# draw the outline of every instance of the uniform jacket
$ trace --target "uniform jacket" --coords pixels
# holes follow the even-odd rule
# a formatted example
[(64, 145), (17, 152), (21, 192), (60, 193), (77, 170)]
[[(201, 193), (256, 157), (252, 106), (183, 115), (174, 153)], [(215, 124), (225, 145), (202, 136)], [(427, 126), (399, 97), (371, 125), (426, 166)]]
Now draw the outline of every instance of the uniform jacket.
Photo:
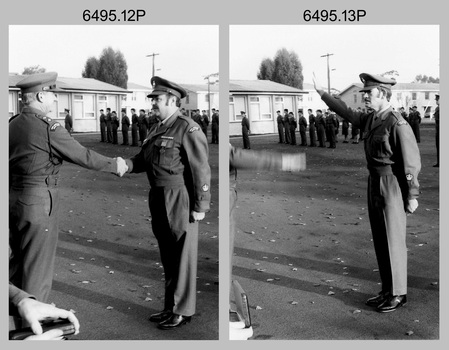
[(299, 123), (300, 131), (302, 132), (306, 131), (307, 125), (307, 121), (305, 117), (303, 116), (302, 115), (299, 119)]
[(129, 117), (125, 115), (125, 116), (122, 117), (122, 129), (126, 129), (127, 131), (128, 127), (129, 129), (130, 123)]
[(421, 168), (420, 153), (412, 130), (410, 126), (397, 111), (393, 111), (391, 107), (377, 116), (377, 120), (374, 119), (376, 112), (365, 113), (356, 111), (347, 107), (344, 102), (324, 92), (322, 98), (325, 103), (340, 116), (352, 123), (352, 125), (360, 129), (362, 133), (361, 137), (364, 141), (368, 169), (390, 165), (399, 182), (404, 199), (414, 199), (419, 197), (419, 189), (418, 174)]
[(417, 111), (413, 112), (411, 112), (408, 117), (410, 125), (415, 124), (420, 124), (422, 119), (420, 113)]
[(246, 131), (246, 132), (250, 130), (250, 127), (248, 117), (244, 116), (241, 122), (242, 128), (242, 130)]
[[(151, 186), (162, 187), (178, 186), (183, 183), (188, 189), (190, 200), (190, 208), (185, 208), (190, 211), (205, 212), (209, 210), (210, 194), (210, 167), (208, 161), (208, 147), (206, 137), (199, 127), (191, 118), (183, 116), (178, 109), (162, 127), (153, 127), (144, 142), (141, 151), (127, 162), (131, 172), (135, 173), (146, 172)], [(171, 203), (171, 198), (165, 198), (174, 212), (181, 208), (176, 208), (177, 203)]]
[(111, 158), (105, 157), (84, 147), (71, 136), (60, 123), (49, 118), (42, 114), (39, 110), (28, 107), (24, 107), (20, 115), (10, 120), (9, 128), (9, 166), (10, 176), (45, 176), (58, 174), (61, 166), (64, 160), (91, 169), (115, 173), (117, 170), (116, 162)]

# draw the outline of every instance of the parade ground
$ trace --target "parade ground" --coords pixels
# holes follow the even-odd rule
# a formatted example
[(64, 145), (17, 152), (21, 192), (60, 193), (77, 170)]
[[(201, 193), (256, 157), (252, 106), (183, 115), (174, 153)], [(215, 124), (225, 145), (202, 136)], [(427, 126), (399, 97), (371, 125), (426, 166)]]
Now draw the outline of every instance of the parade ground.
[[(340, 133), (336, 149), (278, 144), (278, 135), (250, 136), (252, 149), (279, 152), (305, 152), (307, 156), (307, 170), (301, 173), (285, 173), (269, 171), (238, 171), (237, 231), (233, 274), (248, 295), (254, 333), (252, 340), (279, 340), (283, 339), (318, 340), (378, 340), (434, 340), (440, 338), (439, 325), (440, 315), (439, 284), (439, 168), (432, 167), (436, 162), (435, 133), (433, 122), (421, 126), (421, 141), (418, 145), (421, 153), (422, 169), (419, 176), (420, 188), (419, 209), (407, 219), (408, 272), (408, 304), (394, 312), (382, 314), (365, 305), (365, 300), (381, 291), (379, 273), (372, 241), (367, 208), (367, 171), (363, 144), (344, 143)], [(230, 140), (235, 147), (242, 147), (242, 137), (235, 137)]]
[[(163, 310), (164, 290), (164, 277), (157, 242), (152, 233), (148, 203), (149, 184), (145, 173), (137, 174), (126, 174), (121, 178), (112, 174), (96, 172), (65, 162), (60, 173), (60, 232), (53, 288), (49, 300), (59, 307), (74, 310), (81, 324), (80, 334), (70, 339), (85, 340), (172, 340), (189, 339), (193, 340), (218, 339), (218, 151), (218, 145), (210, 145), (210, 162), (212, 174), (211, 191), (212, 196), (211, 209), (199, 227), (199, 242), (197, 288), (197, 312), (190, 323), (175, 330), (159, 330), (156, 323), (148, 321), (150, 314)], [(100, 134), (74, 134), (75, 139), (85, 146), (107, 156), (128, 158), (138, 153), (140, 148), (99, 142)]]

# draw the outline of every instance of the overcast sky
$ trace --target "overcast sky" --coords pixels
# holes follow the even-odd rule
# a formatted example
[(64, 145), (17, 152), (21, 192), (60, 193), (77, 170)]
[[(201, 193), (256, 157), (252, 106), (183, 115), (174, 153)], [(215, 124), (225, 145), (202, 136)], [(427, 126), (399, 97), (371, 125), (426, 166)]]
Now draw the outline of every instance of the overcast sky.
[(305, 83), (312, 83), (312, 75), (314, 71), (322, 86), (327, 88), (327, 60), (321, 55), (332, 54), (329, 58), (331, 73), (331, 87), (341, 90), (355, 82), (360, 82), (358, 75), (363, 72), (381, 74), (388, 71), (395, 70), (399, 72), (398, 82), (412, 82), (416, 75), (421, 74), (435, 77), (439, 77), (439, 26), (421, 25), (410, 26), (400, 25), (392, 26), (388, 25), (312, 26), (277, 26), (269, 25), (259, 26), (252, 25), (248, 26), (231, 26), (230, 33), (230, 79), (257, 79), (257, 74), (261, 61), (265, 58), (273, 58), (277, 50), (284, 47), (297, 53), (302, 64)]
[(172, 25), (162, 26), (148, 26), (144, 25), (130, 26), (114, 26), (110, 25), (94, 26), (81, 25), (77, 26), (61, 26), (57, 25), (39, 26), (9, 26), (9, 72), (21, 74), (25, 67), (39, 65), (49, 71), (56, 71), (62, 77), (80, 78), (87, 59), (92, 56), (99, 58), (103, 49), (108, 46), (123, 53), (128, 65), (129, 82), (150, 86), (150, 80), (152, 72), (152, 58), (146, 56), (155, 53), (160, 53), (155, 59), (156, 74), (178, 83), (205, 83), (204, 76), (218, 72), (219, 65), (218, 48), (218, 26), (176, 26)]

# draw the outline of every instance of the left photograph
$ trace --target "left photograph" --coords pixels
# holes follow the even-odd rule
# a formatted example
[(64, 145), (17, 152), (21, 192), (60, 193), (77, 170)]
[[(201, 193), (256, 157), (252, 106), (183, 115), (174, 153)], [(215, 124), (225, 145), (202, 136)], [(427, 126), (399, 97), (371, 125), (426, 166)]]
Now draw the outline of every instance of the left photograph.
[(218, 206), (218, 179), (219, 59), (218, 26), (143, 26), (96, 26), (17, 25), (9, 27), (9, 339), (107, 340), (218, 340)]

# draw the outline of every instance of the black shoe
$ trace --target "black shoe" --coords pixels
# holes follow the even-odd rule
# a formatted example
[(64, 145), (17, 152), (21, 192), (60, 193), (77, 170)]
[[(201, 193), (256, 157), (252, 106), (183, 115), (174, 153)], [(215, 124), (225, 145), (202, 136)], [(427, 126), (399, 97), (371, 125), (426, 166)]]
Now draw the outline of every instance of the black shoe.
[(157, 322), (159, 323), (164, 321), (170, 318), (173, 314), (171, 310), (164, 310), (160, 312), (153, 314), (149, 317), (149, 320), (152, 322)]
[(365, 304), (369, 306), (376, 307), (380, 305), (382, 303), (388, 298), (389, 294), (389, 292), (385, 292), (381, 291), (377, 296), (372, 297), (367, 300)]
[(434, 167), (439, 167), (439, 163), (437, 163), (432, 166)]
[(399, 295), (401, 296), (395, 295), (397, 296), (390, 295), (384, 302), (377, 306), (376, 310), (379, 312), (384, 313), (395, 311), (398, 308), (406, 304), (407, 300), (406, 295)]
[(343, 141), (343, 143), (350, 143), (347, 141)]
[(164, 321), (160, 323), (159, 322), (158, 328), (166, 330), (175, 328), (183, 325), (191, 321), (192, 316), (186, 316), (174, 314), (172, 314), (172, 316)]

